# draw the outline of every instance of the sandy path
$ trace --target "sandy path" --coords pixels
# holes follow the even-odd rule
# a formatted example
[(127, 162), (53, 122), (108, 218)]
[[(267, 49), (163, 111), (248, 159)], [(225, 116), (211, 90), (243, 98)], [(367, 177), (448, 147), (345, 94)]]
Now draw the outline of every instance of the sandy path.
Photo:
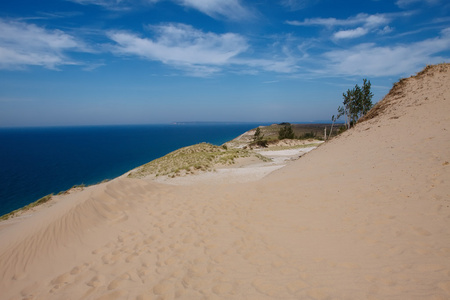
[(174, 185), (180, 185), (187, 186), (197, 184), (205, 185), (214, 184), (219, 184), (242, 183), (258, 181), (272, 172), (285, 166), (289, 163), (299, 158), (305, 154), (317, 148), (318, 147), (307, 147), (303, 148), (300, 148), (284, 150), (257, 150), (258, 153), (272, 160), (269, 162), (262, 162), (258, 159), (248, 158), (239, 159), (234, 165), (217, 167), (215, 171), (211, 172), (205, 172), (193, 175), (171, 178), (167, 176), (160, 176), (152, 179), (156, 182)]
[(231, 184), (216, 183), (173, 186), (155, 183), (149, 180), (121, 178), (68, 195), (51, 206), (0, 229), (0, 294), (2, 299), (450, 299), (450, 133), (450, 90), (450, 67), (445, 64), (443, 73), (439, 69), (426, 77), (409, 79), (403, 89), (403, 96), (392, 97), (383, 114), (356, 127), (299, 159), (257, 181)]

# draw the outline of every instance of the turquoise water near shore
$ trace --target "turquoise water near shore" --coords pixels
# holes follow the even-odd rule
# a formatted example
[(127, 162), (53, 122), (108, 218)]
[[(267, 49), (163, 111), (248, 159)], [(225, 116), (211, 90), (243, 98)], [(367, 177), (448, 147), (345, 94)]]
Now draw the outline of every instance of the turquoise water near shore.
[(260, 123), (233, 123), (229, 124), (215, 123), (202, 124), (195, 123), (191, 124), (171, 125), (102, 126), (86, 127), (13, 128), (0, 129), (0, 216), (24, 206), (46, 195), (66, 190), (75, 185), (82, 184), (88, 185), (97, 183), (105, 179), (112, 179), (134, 168), (182, 147), (204, 142), (220, 145), (259, 125), (269, 125)]

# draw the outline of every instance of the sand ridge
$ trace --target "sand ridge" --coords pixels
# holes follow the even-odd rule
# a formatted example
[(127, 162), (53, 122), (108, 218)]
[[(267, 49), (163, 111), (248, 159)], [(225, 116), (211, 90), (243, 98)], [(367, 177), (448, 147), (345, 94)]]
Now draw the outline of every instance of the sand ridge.
[(256, 181), (241, 183), (217, 182), (179, 186), (156, 183), (150, 180), (123, 177), (66, 196), (49, 207), (0, 229), (0, 294), (3, 299), (450, 299), (450, 152), (450, 89), (450, 65), (444, 64), (430, 67), (421, 75), (404, 80), (400, 91), (387, 96), (378, 107), (382, 106), (382, 112), (300, 158)]

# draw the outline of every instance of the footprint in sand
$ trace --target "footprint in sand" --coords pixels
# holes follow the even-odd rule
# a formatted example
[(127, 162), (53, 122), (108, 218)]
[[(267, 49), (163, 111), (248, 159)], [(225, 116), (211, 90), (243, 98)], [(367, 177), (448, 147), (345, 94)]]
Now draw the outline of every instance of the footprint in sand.
[(173, 293), (174, 286), (169, 282), (167, 281), (162, 281), (153, 287), (153, 293), (156, 295), (162, 296), (166, 296), (172, 293)]
[(195, 265), (191, 265), (193, 266), (189, 267), (187, 272), (188, 276), (195, 278), (196, 277), (202, 277), (209, 273), (206, 264), (197, 264)]
[(100, 275), (96, 275), (89, 281), (85, 284), (87, 285), (94, 288), (97, 288), (105, 284), (105, 280), (104, 276)]
[(288, 290), (291, 294), (295, 294), (300, 291), (304, 289), (309, 287), (309, 284), (302, 280), (297, 280), (290, 282), (287, 284), (287, 288)]
[(89, 268), (89, 264), (87, 263), (83, 264), (84, 265), (74, 267), (70, 272), (71, 275), (77, 275), (84, 271), (88, 266)]
[(153, 243), (157, 238), (156, 236), (152, 235), (144, 239), (144, 241), (143, 241), (145, 245), (149, 245)]
[(127, 273), (125, 273), (120, 276), (112, 281), (110, 283), (108, 286), (108, 290), (112, 290), (116, 289), (125, 281), (130, 280), (130, 275)]
[(177, 243), (173, 243), (169, 245), (169, 247), (172, 251), (176, 251), (182, 248), (183, 247), (180, 243), (176, 242)]
[(85, 263), (85, 264), (78, 266), (74, 267), (71, 271), (60, 275), (51, 280), (50, 284), (52, 287), (50, 291), (52, 293), (61, 288), (67, 285), (74, 283), (75, 281), (79, 281), (82, 276), (80, 274), (84, 271), (86, 270), (89, 265), (89, 264)]
[(70, 273), (66, 273), (57, 277), (51, 281), (51, 284), (56, 285), (66, 284), (70, 281), (71, 275), (70, 277)]
[(57, 290), (70, 283), (71, 281), (71, 277), (70, 273), (65, 273), (53, 279), (50, 283), (50, 284), (52, 287), (50, 291), (50, 293), (54, 293)]
[(168, 266), (174, 265), (178, 263), (179, 262), (179, 258), (177, 257), (171, 257), (167, 258), (164, 262), (164, 263), (167, 267)]
[(170, 277), (176, 279), (180, 279), (184, 276), (185, 272), (184, 270), (180, 268), (181, 269), (175, 269), (170, 275)]
[(187, 289), (188, 288), (192, 288), (193, 282), (194, 284), (194, 279), (188, 275), (186, 275), (182, 278), (181, 283), (183, 286), (183, 287)]
[(120, 258), (120, 254), (116, 253), (115, 255), (113, 251), (113, 253), (109, 253), (102, 256), (102, 262), (105, 264), (115, 264)]
[(25, 299), (35, 299), (34, 294), (33, 296), (33, 291), (35, 291), (39, 286), (39, 284), (38, 283), (34, 283), (30, 285), (21, 290), (21, 292), (20, 293), (24, 300)]
[(134, 261), (139, 255), (139, 254), (135, 252), (130, 255), (126, 257), (125, 262), (129, 263)]
[(142, 283), (145, 283), (148, 279), (149, 278), (151, 273), (149, 268), (143, 267), (142, 267), (138, 269), (137, 268), (136, 272), (138, 276), (141, 280)]

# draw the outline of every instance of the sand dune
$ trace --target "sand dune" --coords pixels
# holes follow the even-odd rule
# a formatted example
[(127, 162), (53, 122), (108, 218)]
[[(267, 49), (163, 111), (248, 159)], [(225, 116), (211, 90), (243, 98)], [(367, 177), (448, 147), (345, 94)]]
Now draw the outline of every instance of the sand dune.
[(0, 229), (0, 299), (450, 299), (450, 64), (429, 67), (419, 75), (403, 81), (371, 112), (367, 120), (297, 160), (255, 182), (225, 184), (216, 182), (194, 184), (189, 186), (172, 186), (141, 179), (120, 178), (61, 197), (50, 206), (40, 209), (28, 216), (7, 221)]

